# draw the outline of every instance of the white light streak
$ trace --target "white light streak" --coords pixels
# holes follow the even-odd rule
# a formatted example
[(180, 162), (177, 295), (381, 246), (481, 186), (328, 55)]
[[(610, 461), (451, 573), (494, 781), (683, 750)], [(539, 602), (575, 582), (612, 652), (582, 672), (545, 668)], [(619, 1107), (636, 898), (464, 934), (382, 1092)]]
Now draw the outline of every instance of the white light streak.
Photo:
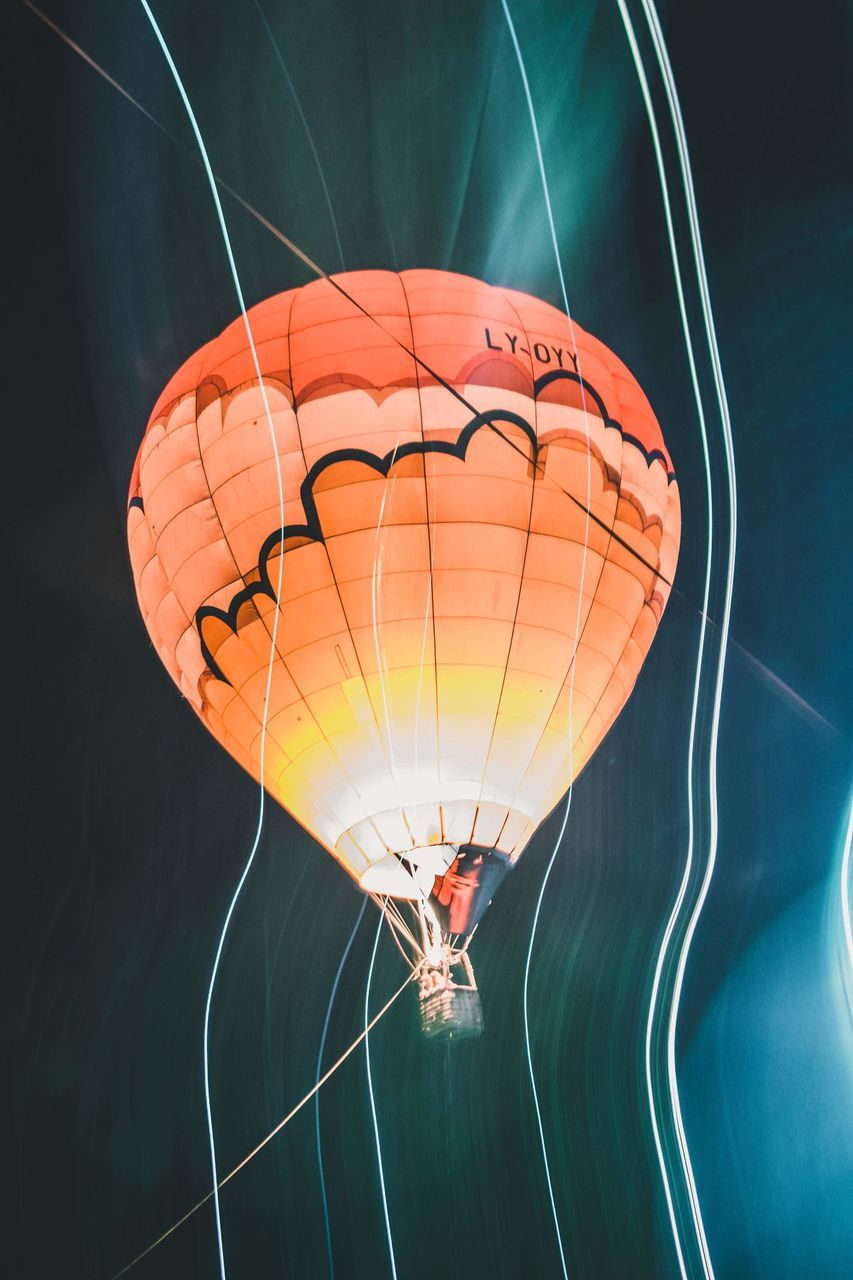
[(364, 1009), (365, 1031), (364, 1036), (368, 1086), (374, 1133), (384, 1216), (392, 1275), (397, 1280), (397, 1275), (393, 1241), (390, 1224), (379, 1133), (377, 1113), (373, 1091), (368, 1030), (369, 1006), (370, 990), (375, 961), (384, 915), (384, 909), (380, 914), (366, 984)]
[[(357, 932), (363, 918), (368, 899), (364, 895), (357, 917), (342, 954), (334, 980), (326, 1010), (319, 1046), (315, 1075), (315, 1083), (320, 1081), (323, 1057), (330, 1020), (340, 980)], [(315, 1132), (328, 1258), (330, 1276), (334, 1278), (334, 1271), (330, 1223), (322, 1151), (320, 1120), (320, 1097), (319, 1090), (315, 1093)]]
[[(701, 887), (689, 919), (679, 955), (668, 1024), (667, 1065), (673, 1116), (694, 1227), (706, 1278), (712, 1280), (714, 1274), (682, 1118), (675, 1060), (675, 1043), (680, 1000), (690, 947), (709, 889), (716, 860), (719, 825), (717, 786), (717, 761), (720, 714), (730, 623), (737, 535), (737, 491), (731, 424), (710, 299), (686, 138), (675, 82), (653, 0), (641, 0), (651, 35), (675, 133), (705, 331), (709, 347), (714, 385), (722, 426), (729, 498), (728, 544), (726, 552), (726, 578), (709, 747), (709, 789), (710, 823), (708, 856)], [(668, 946), (685, 897), (693, 860), (692, 772), (696, 722), (696, 710), (705, 638), (713, 536), (710, 465), (706, 430), (687, 323), (664, 164), (650, 92), (636, 38), (624, 1), (617, 1), (637, 72), (650, 126), (666, 216), (668, 236), (703, 443), (709, 506), (709, 527), (705, 601), (703, 609), (688, 759), (689, 842), (684, 874), (659, 953), (647, 1026), (646, 1049), (647, 1086), (654, 1134), (681, 1274), (687, 1276), (655, 1112), (651, 1075), (651, 1035), (661, 973)]]
[(680, 1273), (684, 1280), (688, 1279), (655, 1106), (651, 1062), (653, 1031), (663, 967), (689, 884), (693, 864), (695, 833), (695, 818), (692, 782), (701, 676), (706, 640), (711, 577), (714, 520), (710, 461), (706, 423), (686, 309), (681, 274), (678, 263), (668, 186), (665, 180), (662, 151), (649, 88), (632, 24), (621, 0), (617, 0), (633, 57), (649, 121), (658, 169), (661, 176), (661, 189), (682, 327), (701, 436), (705, 469), (707, 510), (707, 552), (699, 637), (690, 722), (687, 769), (688, 843), (682, 879), (664, 933), (655, 968), (646, 1030), (645, 1053), (646, 1083), (653, 1133)]
[(851, 925), (850, 886), (851, 846), (853, 842), (853, 797), (851, 797), (844, 850), (841, 862), (839, 891), (840, 897), (843, 928), (851, 979), (853, 979), (853, 925)]
[(709, 748), (710, 829), (709, 854), (701, 889), (693, 909), (680, 953), (669, 1023), (668, 1061), (673, 1107), (683, 1165), (688, 1184), (695, 1226), (698, 1234), (706, 1277), (711, 1280), (714, 1275), (682, 1118), (675, 1063), (675, 1041), (682, 986), (691, 944), (710, 886), (716, 860), (719, 831), (717, 780), (719, 727), (732, 604), (737, 534), (737, 488), (731, 423), (709, 292), (686, 136), (673, 73), (653, 0), (642, 0), (644, 12), (649, 25), (676, 136), (683, 187), (688, 209), (691, 241), (700, 292), (703, 320), (711, 357), (714, 385), (722, 424), (728, 487), (729, 509), (726, 579)]
[[(210, 1090), (209, 1049), (209, 1026), (213, 994), (226, 936), (235, 907), (257, 852), (262, 832), (265, 810), (264, 777), (267, 721), (273, 669), (275, 660), (284, 557), (282, 553), (279, 561), (270, 649), (262, 717), (259, 765), (260, 782), (258, 823), (250, 851), (228, 907), (218, 941), (206, 999), (204, 1021), (204, 1071), (205, 1103), (210, 1151), (218, 1251), (221, 1279), (225, 1280), (226, 1272), (221, 1219), (215, 1141)], [(284, 500), (282, 474), (273, 421), (230, 239), (217, 188), (217, 184), (197, 121), (181, 78), (168, 47), (147, 0), (140, 1), (169, 67), (183, 103), (199, 148), (221, 230), (231, 273), (244, 323), (269, 429), (276, 470), (281, 528), (284, 528)]]
[(591, 492), (591, 474), (590, 437), (584, 384), (562, 265), (534, 106), (522, 55), (507, 0), (501, 0), (523, 85), (535, 146), (551, 238), (580, 384), (587, 445), (587, 497), (585, 507), (584, 542), (575, 633), (575, 644), (569, 671), (569, 775), (570, 781), (562, 823), (545, 871), (536, 905), (525, 962), (523, 990), (523, 1013), (526, 1053), (550, 1203), (564, 1279), (568, 1280), (568, 1272), (547, 1151), (544, 1129), (534, 1071), (529, 1021), (529, 981), (533, 949), (545, 890), (567, 826), (572, 801), (574, 764), (573, 755), (574, 740), (573, 703), (577, 651), (580, 643), (582, 610), (588, 546)]
[(325, 175), (309, 125), (293, 82), (273, 31), (259, 0), (255, 0), (255, 5), (286, 81), (301, 121), (315, 164), (322, 188), (335, 239), (342, 272), (346, 269), (339, 231)]

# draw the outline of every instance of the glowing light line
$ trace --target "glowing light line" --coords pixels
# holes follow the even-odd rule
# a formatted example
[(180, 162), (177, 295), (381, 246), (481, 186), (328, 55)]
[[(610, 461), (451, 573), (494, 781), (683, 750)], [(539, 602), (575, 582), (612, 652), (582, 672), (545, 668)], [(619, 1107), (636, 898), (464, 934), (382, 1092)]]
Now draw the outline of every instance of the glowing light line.
[[(500, 0), (513, 45), (522, 82), (534, 139), (539, 172), (542, 185), (550, 233), (566, 314), (571, 326), (572, 322), (562, 266), (540, 139), (531, 92), (520, 47), (507, 0)], [(572, 331), (572, 338), (575, 355), (578, 354)]]
[[(216, 1152), (210, 1087), (209, 1030), (213, 994), (230, 921), (259, 847), (265, 813), (265, 792), (264, 781), (267, 719), (276, 651), (284, 555), (279, 562), (271, 640), (263, 707), (259, 760), (259, 810), (257, 827), (250, 851), (228, 907), (217, 944), (205, 1005), (204, 1024), (204, 1071), (205, 1103), (210, 1151), (218, 1251), (221, 1277), (225, 1280), (226, 1272), (220, 1208)], [(276, 471), (281, 528), (284, 529), (284, 502), (283, 481), (274, 425), (237, 268), (216, 182), (198, 123), (172, 55), (147, 0), (139, 0), (148, 19), (168, 65), (183, 103), (199, 148), (221, 230), (229, 265), (245, 328), (269, 429)]]
[[(316, 1078), (315, 1083), (320, 1080), (323, 1056), (332, 1011), (341, 977), (357, 932), (362, 921), (368, 900), (365, 895), (362, 900), (359, 912), (342, 954), (334, 980), (326, 1010), (320, 1041), (315, 1074)], [(320, 1096), (318, 1090), (315, 1094), (315, 1130), (319, 1173), (320, 1179), (330, 1277), (334, 1278), (334, 1271), (329, 1214), (322, 1151), (320, 1116)]]
[[(235, 1166), (217, 1183), (220, 1191), (255, 1158), (302, 1109), (337, 1071), (390, 1009), (416, 975), (411, 974), (378, 1012), (344, 1052), (304, 1096), (262, 1140)], [(212, 1189), (170, 1227), (121, 1269), (113, 1275), (112, 1280), (118, 1280), (168, 1238), (214, 1197)]]
[(507, 0), (501, 1), (521, 77), (533, 135), (554, 255), (578, 373), (581, 379), (580, 384), (587, 448), (587, 490), (583, 553), (579, 589), (574, 648), (570, 665), (568, 722), (569, 740), (569, 785), (562, 823), (542, 880), (534, 914), (525, 962), (523, 989), (523, 1018), (527, 1061), (552, 1215), (564, 1279), (569, 1279), (548, 1155), (542, 1116), (534, 1070), (529, 1019), (529, 983), (533, 949), (546, 887), (567, 827), (573, 796), (574, 750), (573, 702), (577, 652), (580, 644), (582, 611), (589, 536), (591, 491), (590, 435), (585, 392), (575, 334), (563, 271), (535, 111), (523, 58)]
[(344, 256), (339, 232), (325, 175), (310, 128), (295, 87), (272, 29), (259, 0), (255, 0), (255, 5), (286, 81), (301, 121), (315, 164), (322, 187), (325, 201), (334, 234), (341, 266), (341, 270), (345, 270)]
[(380, 914), (366, 983), (364, 1009), (365, 1026), (364, 1039), (368, 1086), (374, 1133), (384, 1216), (392, 1275), (397, 1280), (397, 1273), (385, 1184), (377, 1115), (373, 1090), (368, 1032), (369, 996), (379, 939), (385, 914), (384, 910)]
[[(386, 729), (387, 748), (393, 781), (399, 796), (399, 788), (386, 682), (387, 668), (384, 664), (381, 641), (381, 611), (380, 606), (383, 552), (382, 529), (387, 500), (391, 489), (396, 482), (396, 477), (392, 475), (401, 439), (398, 435), (392, 454), (385, 482), (376, 529), (376, 544), (373, 561), (371, 589), (372, 611), (372, 626)], [(417, 892), (420, 911), (423, 917), (424, 896), (416, 877), (412, 874)], [(424, 650), (422, 645), (418, 692), (419, 701), (423, 670)], [(408, 828), (405, 810), (401, 807), (401, 818)], [(386, 896), (384, 912), (390, 900)], [(389, 919), (389, 927), (394, 934), (394, 930)], [(426, 635), (426, 617), (425, 617), (424, 640)], [(373, 1096), (371, 1090), (371, 1105), (373, 1105)], [(416, 726), (416, 752), (417, 748), (417, 730)]]
[(853, 796), (851, 796), (846, 836), (840, 871), (840, 883), (839, 887), (843, 927), (848, 961), (852, 978), (853, 976), (853, 925), (851, 923), (850, 887), (851, 846), (853, 842)]
[[(710, 817), (709, 846), (705, 871), (679, 953), (667, 1032), (667, 1064), (672, 1109), (682, 1166), (703, 1269), (708, 1280), (714, 1276), (680, 1105), (675, 1058), (675, 1043), (680, 1000), (690, 947), (710, 886), (716, 861), (719, 825), (717, 774), (719, 725), (731, 613), (737, 534), (737, 491), (731, 423), (707, 281), (688, 147), (675, 82), (653, 0), (641, 0), (651, 35), (675, 133), (705, 331), (709, 349), (715, 392), (721, 419), (728, 484), (729, 510), (726, 577), (709, 744), (709, 795)], [(670, 250), (682, 308), (682, 323), (686, 327), (676, 247), (669, 208), (668, 185), (649, 89), (634, 31), (623, 0), (617, 1), (639, 79), (652, 136), (667, 220)], [(647, 1028), (647, 1081), (659, 1158), (682, 1275), (686, 1275), (655, 1116), (652, 1096), (648, 1048), (652, 1010)], [(709, 496), (709, 573), (711, 549), (710, 465), (703, 416), (700, 412)], [(670, 923), (680, 910), (684, 894), (680, 891)], [(682, 883), (685, 892), (690, 869), (688, 862)], [(706, 604), (703, 613), (702, 640), (704, 644)], [(691, 725), (691, 754), (695, 727), (695, 716)], [(664, 947), (668, 946), (671, 930), (665, 936)], [(662, 965), (662, 947), (656, 979)], [(694, 392), (701, 403), (695, 379)], [(701, 667), (701, 648), (697, 677)], [(692, 351), (687, 334), (688, 352)]]
[(656, 962), (646, 1028), (645, 1051), (646, 1084), (653, 1134), (680, 1274), (686, 1280), (687, 1274), (671, 1186), (669, 1180), (655, 1105), (651, 1060), (653, 1032), (663, 968), (688, 888), (693, 865), (695, 838), (695, 811), (693, 795), (693, 775), (699, 698), (706, 639), (711, 580), (714, 519), (710, 459), (706, 421), (687, 315), (682, 279), (678, 261), (669, 191), (666, 181), (661, 145), (647, 79), (631, 22), (622, 0), (617, 0), (636, 68), (649, 122), (658, 169), (681, 322), (702, 442), (708, 511), (707, 526), (707, 550), (699, 637), (690, 720), (687, 768), (688, 841), (682, 878), (666, 926)]
[[(341, 270), (345, 270), (344, 256), (338, 227), (325, 175), (309, 124), (276, 37), (259, 0), (255, 0), (255, 5), (280, 67), (295, 105), (312, 154), (321, 185), (338, 251)], [(324, 1021), (318, 1053), (316, 1075), (319, 1080), (330, 1018), (342, 972), (365, 911), (368, 899), (364, 896), (357, 918), (342, 955), (331, 991)], [(323, 1161), (320, 1121), (320, 1099), (319, 1092), (315, 1095), (315, 1121), (316, 1143), (330, 1277), (334, 1277), (334, 1270), (329, 1210)]]
[[(372, 626), (386, 729), (387, 749), (394, 785), (399, 795), (399, 788), (386, 682), (387, 668), (384, 664), (381, 641), (381, 610), (380, 606), (383, 550), (382, 529), (387, 501), (390, 490), (397, 481), (392, 474), (401, 439), (398, 435), (392, 454), (382, 498), (376, 529), (376, 546), (373, 560), (371, 590), (372, 608)], [(414, 874), (411, 875), (418, 895), (419, 910), (422, 918), (425, 900), (423, 892)], [(422, 681), (424, 649), (422, 644), (418, 691), (419, 702)], [(405, 811), (401, 806), (401, 817), (408, 828)], [(410, 934), (408, 935), (416, 950), (420, 949)], [(383, 912), (387, 909), (390, 900), (386, 897)], [(427, 615), (425, 619), (424, 642), (426, 635)], [(394, 930), (389, 919), (388, 923), (393, 935)], [(401, 919), (399, 911), (395, 908), (396, 915)], [(373, 1096), (371, 1090), (371, 1104), (373, 1107)], [(416, 727), (416, 751), (417, 747), (417, 731)]]
[(726, 579), (709, 748), (710, 822), (708, 861), (700, 892), (691, 915), (680, 953), (669, 1023), (668, 1053), (673, 1106), (683, 1163), (706, 1273), (709, 1280), (714, 1276), (682, 1117), (675, 1065), (675, 1040), (682, 986), (691, 944), (709, 889), (715, 866), (719, 835), (719, 815), (717, 782), (719, 727), (732, 603), (737, 537), (737, 485), (731, 422), (710, 297), (687, 141), (674, 76), (653, 0), (642, 0), (666, 94), (677, 143), (683, 188), (688, 210), (691, 242), (699, 286), (703, 320), (711, 357), (714, 386), (722, 424), (728, 485), (729, 510)]
[(188, 154), (190, 154), (181, 142), (172, 135), (151, 113), (50, 18), (30, 0), (22, 0), (23, 4), (34, 14), (92, 69), (117, 91), (173, 142)]

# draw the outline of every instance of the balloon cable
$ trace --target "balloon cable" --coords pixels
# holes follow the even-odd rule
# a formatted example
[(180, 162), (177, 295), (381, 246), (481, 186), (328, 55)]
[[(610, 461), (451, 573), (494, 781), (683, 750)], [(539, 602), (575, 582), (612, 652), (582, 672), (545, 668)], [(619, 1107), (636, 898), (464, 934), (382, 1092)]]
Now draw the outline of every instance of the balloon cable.
[[(337, 1071), (385, 1015), (417, 974), (411, 973), (385, 1004), (371, 1019), (349, 1046), (304, 1096), (254, 1148), (217, 1183), (220, 1191), (257, 1156), (302, 1109)], [(118, 1280), (162, 1243), (212, 1199), (214, 1194), (212, 1189), (155, 1240), (112, 1276), (111, 1280)]]
[[(315, 1083), (320, 1080), (324, 1052), (330, 1020), (342, 974), (356, 935), (364, 915), (368, 899), (364, 896), (356, 919), (342, 954), (333, 983), (324, 1019), (318, 1052), (315, 1075)], [(320, 1117), (320, 1095), (319, 1090), (315, 1094), (315, 1135), (324, 1219), (324, 1224), (330, 1277), (334, 1280), (334, 1271), (330, 1221), (322, 1149)]]

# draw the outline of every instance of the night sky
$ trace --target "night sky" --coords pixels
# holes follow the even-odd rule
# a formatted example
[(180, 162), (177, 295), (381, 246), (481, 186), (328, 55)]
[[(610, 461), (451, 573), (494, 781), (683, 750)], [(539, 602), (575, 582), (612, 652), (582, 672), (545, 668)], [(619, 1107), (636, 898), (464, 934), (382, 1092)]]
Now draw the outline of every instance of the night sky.
[[(255, 832), (258, 790), (200, 725), (157, 660), (138, 612), (126, 549), (125, 508), (131, 467), (153, 403), (176, 366), (239, 312), (218, 226), (185, 111), (137, 0), (44, 0), (47, 14), (162, 125), (162, 131), (20, 4), (5, 24), (6, 146), (7, 412), (3, 479), (7, 713), (3, 1060), (10, 1066), (4, 1167), (9, 1276), (110, 1278), (210, 1189), (201, 1059), (204, 999), (221, 922)], [(853, 976), (842, 933), (840, 869), (851, 782), (850, 363), (850, 16), (844, 4), (692, 3), (660, 7), (685, 118), (734, 437), (740, 524), (719, 749), (720, 852), (687, 967), (676, 1048), (682, 1109), (713, 1265), (720, 1280), (848, 1277), (853, 1246)], [(581, 779), (542, 909), (531, 977), (531, 1041), (568, 1270), (572, 1280), (628, 1280), (678, 1275), (646, 1097), (644, 1046), (652, 973), (687, 851), (687, 747), (707, 539), (705, 472), (648, 125), (617, 5), (515, 1), (514, 14), (536, 108), (572, 314), (632, 368), (660, 419), (679, 479), (685, 525), (675, 592), (632, 699)], [(522, 83), (499, 1), (319, 0), (314, 4), (160, 0), (154, 8), (186, 84), (216, 172), (327, 270), (435, 266), (561, 301)], [(415, 994), (406, 991), (370, 1037), (373, 1078), (398, 1275), (526, 1278), (561, 1275), (524, 1050), (521, 981), (536, 901), (560, 814), (545, 823), (491, 908), (472, 946), (486, 1019), (482, 1039), (440, 1048), (421, 1039)], [(212, 1018), (213, 1101), (221, 1168), (232, 1168), (311, 1087), (332, 982), (361, 905), (356, 887), (285, 812), (273, 808), (226, 944)], [(227, 1274), (236, 1278), (329, 1274), (312, 1104), (222, 1192)], [(335, 1276), (391, 1275), (362, 1047), (321, 1091), (320, 1120)], [(714, 546), (709, 663), (700, 700), (696, 897), (708, 847), (707, 760), (723, 591), (725, 471), (694, 282), (687, 300), (710, 418), (712, 487), (720, 518)], [(308, 270), (234, 201), (222, 198), (247, 303), (308, 282)], [(129, 1272), (139, 1280), (219, 1274), (209, 1205)], [(346, 964), (328, 1026), (329, 1063), (359, 1034), (377, 915), (369, 904)], [(380, 940), (370, 1000), (377, 1010), (406, 975), (388, 936)], [(642, 40), (676, 194), (677, 159), (647, 35)], [(678, 1168), (663, 1086), (664, 1146)], [(684, 205), (676, 200), (676, 232), (686, 248)]]

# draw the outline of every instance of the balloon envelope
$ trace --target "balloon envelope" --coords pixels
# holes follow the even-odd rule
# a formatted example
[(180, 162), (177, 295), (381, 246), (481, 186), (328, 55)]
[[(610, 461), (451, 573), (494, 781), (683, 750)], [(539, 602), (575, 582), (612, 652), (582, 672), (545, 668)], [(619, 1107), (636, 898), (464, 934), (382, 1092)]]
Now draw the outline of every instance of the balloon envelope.
[(284, 529), (269, 425), (242, 316), (187, 361), (168, 384), (154, 409), (132, 474), (127, 533), (140, 608), (158, 655), (206, 727), (247, 771), (259, 779), (265, 696), (275, 609), (280, 611), (266, 727), (264, 786), (366, 889), (403, 898), (434, 890), (454, 932), (469, 932), (498, 881), (592, 755), (630, 694), (664, 609), (677, 560), (680, 526), (678, 487), (658, 423), (638, 383), (613, 353), (551, 306), (523, 294), (440, 271), (358, 272), (318, 281), (268, 299), (248, 313), (269, 404), (284, 489)]

